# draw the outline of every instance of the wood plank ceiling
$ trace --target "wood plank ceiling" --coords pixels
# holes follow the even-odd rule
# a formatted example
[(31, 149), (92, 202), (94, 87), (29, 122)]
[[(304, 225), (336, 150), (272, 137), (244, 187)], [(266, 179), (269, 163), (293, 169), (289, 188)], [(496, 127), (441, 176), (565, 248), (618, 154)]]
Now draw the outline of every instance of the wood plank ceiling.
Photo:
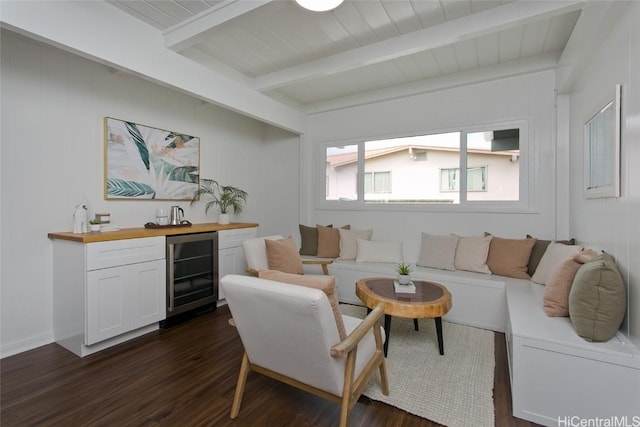
[(451, 81), (468, 83), (556, 67), (580, 16), (584, 2), (575, 0), (347, 0), (335, 10), (321, 13), (306, 11), (290, 0), (109, 0), (108, 3), (158, 29), (166, 47), (269, 96), (309, 111), (327, 109), (332, 105), (356, 103), (368, 97), (380, 97), (452, 85)]

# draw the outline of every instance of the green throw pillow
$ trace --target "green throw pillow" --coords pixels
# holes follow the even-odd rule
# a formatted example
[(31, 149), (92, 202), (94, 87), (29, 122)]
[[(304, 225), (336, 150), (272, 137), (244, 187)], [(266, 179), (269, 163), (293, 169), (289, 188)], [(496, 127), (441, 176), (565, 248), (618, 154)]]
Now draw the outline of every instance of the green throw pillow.
[(613, 259), (608, 253), (603, 254), (582, 265), (576, 273), (569, 296), (569, 314), (573, 325), (578, 335), (588, 341), (597, 342), (607, 341), (615, 335), (623, 320), (626, 310), (626, 293), (623, 280)]

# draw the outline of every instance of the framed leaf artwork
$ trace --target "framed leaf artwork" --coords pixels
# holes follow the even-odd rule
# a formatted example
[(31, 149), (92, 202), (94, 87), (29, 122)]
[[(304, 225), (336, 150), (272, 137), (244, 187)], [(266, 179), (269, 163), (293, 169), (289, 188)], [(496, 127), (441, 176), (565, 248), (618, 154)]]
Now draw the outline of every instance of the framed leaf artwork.
[(105, 179), (104, 195), (106, 200), (120, 199), (151, 200), (191, 200), (198, 187), (199, 177), (199, 165), (200, 139), (183, 133), (165, 130), (113, 118), (105, 117), (104, 121)]

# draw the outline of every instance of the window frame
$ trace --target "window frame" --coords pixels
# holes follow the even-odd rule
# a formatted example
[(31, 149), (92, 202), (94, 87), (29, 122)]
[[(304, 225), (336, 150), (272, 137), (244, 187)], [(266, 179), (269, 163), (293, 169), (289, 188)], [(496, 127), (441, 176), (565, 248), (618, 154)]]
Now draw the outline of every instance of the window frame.
[[(537, 176), (537, 169), (538, 165), (534, 160), (533, 149), (530, 145), (528, 117), (506, 121), (498, 121), (457, 127), (404, 134), (369, 136), (365, 138), (355, 138), (340, 140), (325, 141), (316, 145), (318, 160), (314, 164), (319, 166), (320, 171), (316, 180), (317, 187), (316, 209), (325, 210), (405, 211), (414, 212), (449, 212), (524, 213), (535, 212), (531, 189), (534, 183), (533, 177)], [(504, 130), (519, 128), (519, 159), (520, 163), (519, 174), (519, 200), (510, 201), (500, 200), (495, 201), (473, 200), (467, 200), (467, 184), (466, 173), (460, 176), (460, 203), (454, 204), (379, 203), (364, 200), (364, 173), (365, 161), (364, 156), (365, 142), (371, 141), (455, 132), (460, 132), (460, 170), (467, 170), (467, 147), (466, 140), (467, 134), (480, 132)], [(358, 149), (357, 172), (357, 199), (351, 200), (326, 200), (326, 177), (325, 172), (327, 147), (357, 145)]]

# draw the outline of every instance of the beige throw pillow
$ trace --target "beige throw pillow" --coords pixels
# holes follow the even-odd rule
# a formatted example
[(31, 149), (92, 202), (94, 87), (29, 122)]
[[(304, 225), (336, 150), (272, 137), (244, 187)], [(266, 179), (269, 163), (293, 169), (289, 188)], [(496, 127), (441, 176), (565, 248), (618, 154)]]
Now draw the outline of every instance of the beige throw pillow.
[(488, 236), (480, 236), (460, 237), (457, 245), (454, 263), (456, 269), (483, 273), (492, 274), (486, 263), (492, 236)]
[(524, 239), (508, 239), (494, 236), (490, 244), (487, 265), (493, 274), (523, 279), (530, 279), (528, 272), (528, 264), (531, 253), (536, 241), (534, 238)]
[(340, 243), (339, 259), (348, 260), (352, 260), (357, 257), (358, 249), (358, 245), (357, 243), (358, 239), (366, 240), (370, 240), (372, 235), (373, 230), (357, 230), (339, 229)]
[(424, 267), (455, 271), (455, 255), (459, 237), (454, 235), (433, 235), (423, 232), (421, 235), (421, 249), (417, 265)]
[(339, 335), (340, 340), (344, 340), (347, 335), (343, 320), (339, 308), (339, 303), (336, 291), (336, 278), (333, 276), (322, 276), (300, 275), (291, 274), (270, 270), (259, 270), (258, 277), (279, 282), (304, 286), (321, 290), (326, 294), (331, 305)]
[(545, 285), (551, 276), (555, 269), (567, 259), (582, 251), (583, 247), (579, 245), (567, 245), (555, 242), (552, 242), (547, 248), (536, 269), (534, 274), (531, 279), (534, 283)]
[[(531, 277), (534, 274), (547, 248), (553, 241), (547, 240), (537, 239), (536, 243), (533, 248), (531, 254), (528, 265), (528, 273)], [(567, 240), (563, 240), (555, 241), (557, 243), (561, 243), (567, 245), (575, 245), (575, 239), (571, 239)], [(527, 238), (534, 238), (533, 236), (527, 235)]]
[(546, 284), (543, 299), (545, 313), (550, 317), (565, 317), (569, 316), (569, 295), (574, 278), (578, 270), (581, 266), (595, 257), (596, 253), (592, 250), (588, 249), (577, 254), (567, 259), (554, 270)]
[(267, 253), (267, 259), (269, 270), (277, 270), (283, 272), (303, 275), (304, 272), (301, 258), (294, 241), (291, 237), (285, 239), (275, 240), (266, 239), (264, 240)]

